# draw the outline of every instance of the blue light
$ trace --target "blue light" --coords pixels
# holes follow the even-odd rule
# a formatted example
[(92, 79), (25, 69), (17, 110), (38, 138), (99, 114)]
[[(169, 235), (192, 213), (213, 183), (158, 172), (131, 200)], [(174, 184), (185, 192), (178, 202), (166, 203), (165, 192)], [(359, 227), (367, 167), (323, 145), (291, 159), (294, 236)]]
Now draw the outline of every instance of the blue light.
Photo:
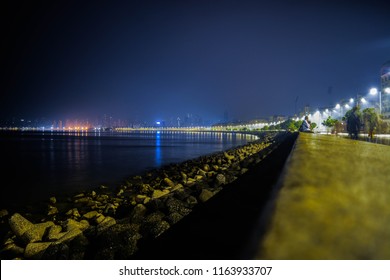
[(159, 125), (162, 123), (159, 121), (157, 121), (156, 124)]

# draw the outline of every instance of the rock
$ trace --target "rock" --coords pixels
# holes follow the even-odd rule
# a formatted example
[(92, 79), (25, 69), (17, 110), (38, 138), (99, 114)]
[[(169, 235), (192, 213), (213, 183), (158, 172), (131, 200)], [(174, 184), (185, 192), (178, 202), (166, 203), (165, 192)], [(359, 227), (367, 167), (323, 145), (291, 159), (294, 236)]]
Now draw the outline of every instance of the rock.
[(28, 243), (42, 241), (43, 237), (48, 229), (52, 226), (54, 225), (54, 223), (50, 221), (51, 222), (47, 222), (36, 224), (35, 224), (30, 228), (24, 232), (21, 238), (26, 244)]
[(163, 220), (158, 222), (157, 222), (151, 225), (150, 230), (150, 232), (151, 236), (155, 238), (159, 236), (168, 229), (170, 228), (170, 227), (169, 223)]
[(142, 235), (147, 236), (157, 237), (159, 235), (168, 228), (169, 228), (169, 223), (161, 219), (164, 217), (164, 214), (160, 212), (154, 212), (147, 216), (144, 221), (140, 229)]
[(15, 235), (19, 238), (23, 237), (22, 236), (25, 232), (33, 227), (33, 223), (32, 223), (25, 218), (21, 215), (18, 213), (14, 213), (9, 220), (9, 224), (11, 229)]
[(93, 211), (92, 211), (85, 213), (82, 217), (86, 219), (90, 220), (94, 218), (98, 215), (99, 215), (99, 212), (95, 210)]
[(176, 186), (172, 188), (171, 191), (172, 192), (185, 188), (184, 187), (182, 184), (176, 184), (178, 185), (174, 185)]
[(180, 214), (176, 212), (172, 212), (174, 213), (169, 214), (166, 218), (170, 225), (176, 224), (179, 221), (184, 217)]
[(58, 214), (59, 211), (58, 211), (57, 207), (56, 207), (49, 205), (48, 207), (48, 211), (47, 215), (50, 216), (52, 216)]
[(74, 208), (72, 209), (67, 212), (66, 213), (67, 216), (73, 216), (71, 217), (79, 218), (81, 216), (77, 208)]
[(196, 180), (192, 178), (188, 178), (186, 184), (186, 186), (190, 187), (196, 184)]
[(165, 207), (165, 205), (163, 201), (161, 200), (163, 199), (151, 199), (149, 203), (148, 204), (148, 208), (152, 210), (152, 211), (156, 211), (160, 210)]
[(185, 201), (187, 197), (191, 196), (190, 195), (190, 191), (186, 188), (185, 189), (183, 188), (184, 189), (179, 189), (175, 191), (174, 196), (175, 197), (180, 200)]
[(99, 259), (107, 260), (112, 259), (130, 259), (133, 254), (138, 250), (137, 245), (138, 240), (143, 236), (138, 233), (138, 227), (132, 224), (115, 224), (109, 228), (98, 237), (96, 245), (96, 251), (93, 255), (94, 258)]
[(110, 198), (109, 196), (105, 194), (100, 194), (102, 195), (97, 195), (96, 200), (99, 202), (103, 203), (107, 203), (107, 202)]
[(64, 243), (58, 243), (60, 244), (54, 243), (53, 243), (44, 251), (41, 257), (41, 259), (46, 260), (65, 260), (69, 259), (69, 254), (70, 250), (68, 245)]
[(109, 204), (106, 204), (105, 208), (103, 212), (105, 213), (103, 214), (115, 215), (116, 209), (116, 207), (111, 203), (107, 203)]
[(47, 238), (50, 241), (55, 241), (61, 238), (66, 233), (62, 233), (62, 227), (58, 225), (53, 225), (48, 229)]
[(202, 191), (200, 195), (199, 194), (199, 199), (201, 202), (205, 202), (211, 198), (213, 195), (214, 197), (214, 193), (207, 189), (202, 189)]
[(186, 199), (186, 201), (187, 205), (191, 208), (195, 206), (198, 202), (196, 198), (193, 196), (188, 196)]
[(186, 174), (183, 172), (181, 172), (181, 176), (184, 183), (186, 183), (187, 179), (187, 174)]
[(236, 157), (230, 155), (226, 152), (223, 153), (226, 159), (228, 160), (232, 160)]
[(1, 251), (2, 256), (5, 255), (7, 256), (7, 259), (13, 259), (17, 257), (23, 256), (24, 254), (25, 249), (19, 246), (12, 242), (13, 243), (6, 244), (2, 250)]
[(210, 166), (208, 164), (204, 164), (203, 166), (203, 170), (206, 172), (210, 171)]
[(75, 199), (81, 198), (85, 196), (85, 194), (83, 193), (79, 193), (81, 194), (78, 194), (72, 197)]
[(180, 215), (184, 216), (190, 213), (191, 211), (191, 209), (186, 208), (184, 202), (181, 201), (175, 198), (171, 197), (166, 202), (166, 206), (169, 212), (171, 213), (175, 212), (180, 214)]
[(62, 237), (53, 243), (54, 244), (58, 244), (70, 241), (77, 237), (77, 236), (82, 234), (82, 231), (80, 229), (76, 228), (72, 228), (71, 230), (66, 232)]
[(226, 179), (225, 175), (221, 174), (217, 174), (215, 180), (216, 186), (223, 185), (221, 184), (226, 184)]
[(104, 231), (108, 229), (110, 227), (116, 224), (116, 220), (113, 218), (109, 216), (108, 216), (104, 218), (104, 220), (100, 223), (99, 223), (96, 229), (97, 230), (97, 234), (99, 234)]
[(26, 249), (25, 247), (24, 257), (28, 259), (41, 259), (41, 258), (45, 251), (52, 243), (53, 242), (39, 242), (35, 243), (31, 243), (27, 244)]
[(164, 190), (154, 190), (153, 195), (152, 193), (152, 198), (154, 199), (159, 198), (166, 195), (170, 193), (170, 191), (166, 189)]
[(95, 217), (95, 221), (98, 225), (99, 224), (105, 219), (105, 216), (102, 214), (100, 214)]
[(92, 198), (90, 197), (82, 197), (80, 198), (79, 198), (74, 201), (75, 203), (84, 204), (89, 204), (92, 200)]
[(145, 194), (149, 195), (153, 192), (153, 188), (148, 184), (142, 184), (140, 188), (140, 192), (141, 194)]
[(135, 199), (136, 203), (144, 203), (144, 202), (147, 197), (146, 195), (136, 195)]
[(57, 200), (55, 197), (50, 197), (49, 201), (51, 205), (52, 204), (56, 204)]
[(164, 178), (164, 180), (163, 180), (166, 186), (173, 188), (175, 185), (173, 181), (168, 178)]
[(69, 259), (76, 260), (80, 260), (84, 259), (86, 253), (87, 247), (89, 244), (89, 242), (87, 238), (82, 234), (78, 234), (69, 242), (69, 246), (70, 250), (69, 255)]
[(82, 220), (79, 222), (72, 219), (67, 219), (65, 223), (65, 225), (66, 231), (70, 231), (74, 229), (80, 229), (78, 230), (82, 231), (86, 230), (89, 226), (89, 222), (86, 220)]
[(0, 212), (0, 218), (3, 218), (9, 215), (9, 212), (5, 209), (1, 209)]
[(147, 211), (147, 208), (142, 204), (137, 204), (134, 208), (130, 215), (131, 221), (134, 223), (141, 223), (144, 218)]
[(194, 181), (199, 181), (203, 180), (204, 177), (201, 175), (196, 175), (194, 179), (196, 180)]
[(247, 172), (249, 170), (246, 168), (242, 168), (241, 170), (241, 174), (243, 174)]
[(199, 173), (197, 174), (203, 177), (207, 177), (207, 172), (201, 169), (199, 169), (197, 173)]

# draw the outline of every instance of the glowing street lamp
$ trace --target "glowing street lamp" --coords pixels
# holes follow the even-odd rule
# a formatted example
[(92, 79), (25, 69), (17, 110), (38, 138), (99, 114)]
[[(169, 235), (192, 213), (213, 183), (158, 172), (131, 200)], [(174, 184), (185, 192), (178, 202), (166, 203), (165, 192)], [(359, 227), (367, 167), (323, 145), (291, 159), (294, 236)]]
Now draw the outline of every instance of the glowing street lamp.
[(381, 92), (380, 92), (375, 88), (371, 88), (369, 92), (370, 95), (374, 95), (378, 94), (379, 96), (379, 114), (381, 114)]
[(353, 104), (354, 103), (354, 99), (352, 98), (350, 98), (349, 103)]
[(365, 98), (361, 98), (361, 100), (360, 101), (364, 104), (368, 103), (367, 102)]

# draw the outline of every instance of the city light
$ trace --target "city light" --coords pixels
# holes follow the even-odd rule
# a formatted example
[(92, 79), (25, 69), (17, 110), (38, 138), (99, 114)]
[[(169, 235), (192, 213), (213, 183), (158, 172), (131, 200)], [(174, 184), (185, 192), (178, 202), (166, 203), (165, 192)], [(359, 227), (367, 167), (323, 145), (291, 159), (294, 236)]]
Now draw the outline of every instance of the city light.
[(365, 98), (361, 98), (361, 100), (360, 101), (364, 104), (368, 103), (367, 102)]
[(340, 104), (336, 104), (335, 109), (340, 109)]
[(354, 103), (354, 99), (352, 98), (350, 98), (349, 102), (352, 103)]
[(384, 89), (384, 92), (388, 94), (390, 94), (390, 87), (388, 87)]
[(379, 91), (375, 88), (371, 88), (369, 92), (371, 96), (372, 95), (376, 95), (378, 92)]

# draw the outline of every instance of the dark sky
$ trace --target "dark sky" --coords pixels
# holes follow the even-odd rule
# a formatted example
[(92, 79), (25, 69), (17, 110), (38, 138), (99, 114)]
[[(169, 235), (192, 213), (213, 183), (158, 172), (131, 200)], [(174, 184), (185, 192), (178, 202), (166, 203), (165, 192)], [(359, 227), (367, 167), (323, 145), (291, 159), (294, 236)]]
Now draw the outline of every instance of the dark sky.
[(98, 116), (107, 113), (119, 118), (161, 119), (180, 116), (186, 113), (198, 114), (205, 118), (221, 119), (226, 109), (232, 118), (246, 119), (277, 114), (293, 114), (297, 95), (299, 108), (308, 103), (314, 108), (337, 103), (341, 99), (367, 92), (370, 87), (379, 85), (379, 70), (381, 65), (390, 59), (390, 1), (298, 1), (211, 1), (147, 1), (1, 1), (2, 65), (0, 116), (65, 118)]

